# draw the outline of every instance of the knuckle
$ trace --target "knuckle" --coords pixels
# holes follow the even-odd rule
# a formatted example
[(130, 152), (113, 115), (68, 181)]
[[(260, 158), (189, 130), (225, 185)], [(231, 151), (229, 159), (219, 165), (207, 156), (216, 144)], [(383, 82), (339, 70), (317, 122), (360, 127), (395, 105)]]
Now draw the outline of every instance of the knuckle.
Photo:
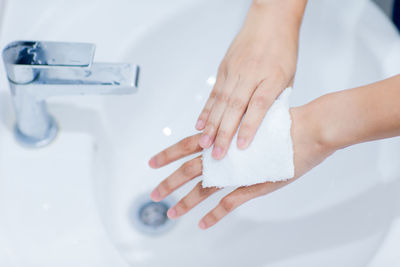
[(262, 63), (261, 59), (259, 58), (249, 58), (244, 62), (243, 66), (246, 71), (248, 71), (252, 72), (254, 70), (258, 71)]
[(255, 108), (260, 109), (265, 109), (270, 103), (270, 98), (267, 96), (263, 94), (259, 94), (261, 95), (254, 96), (252, 103)]
[(215, 90), (211, 91), (211, 92), (209, 96), (210, 99), (216, 99), (217, 95), (218, 94), (216, 90)]
[(194, 163), (196, 166), (196, 174), (200, 174), (198, 175), (202, 174), (203, 165), (202, 161), (202, 157), (200, 156), (198, 157), (194, 159), (193, 158)]
[(280, 64), (276, 64), (272, 66), (269, 69), (268, 73), (266, 73), (266, 77), (265, 78), (262, 82), (269, 82), (276, 83), (276, 82), (279, 84), (289, 80), (289, 76), (284, 69)]
[(211, 111), (209, 108), (205, 108), (201, 113), (198, 118), (200, 120), (204, 120), (202, 121), (207, 122), (208, 119), (210, 115)]
[(224, 130), (222, 130), (222, 129), (218, 131), (217, 139), (220, 144), (223, 143), (225, 143), (230, 137), (230, 133), (228, 131)]
[(208, 117), (209, 113), (210, 115), (211, 110), (208, 108), (204, 108), (204, 109), (201, 114), (200, 117), (204, 119), (204, 118)]
[(212, 121), (207, 121), (206, 128), (205, 126), (205, 131), (204, 131), (206, 134), (213, 135), (215, 131), (216, 128), (217, 130), (216, 124)]
[(229, 103), (229, 107), (232, 109), (237, 110), (241, 110), (245, 109), (246, 105), (246, 104), (242, 99), (238, 97), (235, 97), (231, 99)]
[(180, 144), (180, 149), (181, 147), (182, 151), (186, 153), (186, 152), (190, 152), (194, 149), (195, 143), (194, 143), (192, 138), (186, 138), (182, 140)]
[(169, 154), (167, 150), (162, 151), (157, 157), (157, 160), (159, 164), (163, 164), (163, 163), (168, 161), (169, 159)]
[(217, 94), (216, 98), (217, 102), (221, 104), (225, 104), (228, 103), (228, 102), (230, 98), (229, 94), (228, 94), (225, 92), (221, 92)]
[(185, 163), (182, 166), (182, 171), (183, 175), (187, 176), (191, 176), (195, 175), (197, 167), (196, 169), (196, 167), (194, 163), (190, 161)]
[(240, 126), (239, 135), (242, 137), (247, 137), (251, 135), (251, 133), (255, 131), (255, 127), (253, 125), (246, 123), (244, 123), (244, 124)]
[(202, 199), (208, 196), (217, 190), (215, 189), (217, 188), (211, 187), (204, 188), (201, 186), (201, 182), (200, 181), (198, 185), (200, 189), (199, 190), (199, 197)]
[(229, 62), (229, 66), (227, 68), (227, 78), (229, 78), (231, 79), (238, 76), (240, 72), (241, 68), (241, 65), (239, 60), (232, 60)]
[(176, 206), (176, 207), (180, 214), (181, 213), (185, 213), (189, 208), (188, 203), (187, 205), (187, 201), (184, 197)]
[(165, 180), (161, 183), (159, 187), (159, 191), (161, 191), (160, 193), (163, 195), (165, 195), (172, 191), (172, 186), (167, 178), (166, 180)]
[(218, 74), (223, 75), (225, 74), (226, 68), (226, 67), (228, 64), (227, 60), (224, 58), (221, 62), (218, 68)]
[(212, 225), (215, 224), (218, 220), (217, 216), (216, 216), (215, 212), (210, 212), (205, 219), (206, 219), (206, 220), (208, 224), (208, 225)]
[(231, 212), (235, 208), (236, 202), (232, 197), (228, 197), (223, 198), (220, 203), (222, 209), (227, 213)]
[(278, 66), (275, 66), (271, 72), (271, 75), (276, 79), (280, 81), (286, 80), (287, 79), (287, 75), (284, 69), (281, 65), (276, 65)]

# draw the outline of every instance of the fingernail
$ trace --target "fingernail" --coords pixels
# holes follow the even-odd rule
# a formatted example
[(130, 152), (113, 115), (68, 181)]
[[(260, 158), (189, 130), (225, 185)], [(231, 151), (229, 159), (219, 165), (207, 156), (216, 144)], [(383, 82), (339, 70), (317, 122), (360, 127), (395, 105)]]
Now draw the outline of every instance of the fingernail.
[(199, 130), (203, 129), (205, 125), (205, 124), (203, 120), (198, 120), (196, 124), (196, 129)]
[(215, 146), (212, 152), (212, 155), (214, 159), (220, 159), (223, 153), (223, 149), (222, 148), (217, 146), (216, 148)]
[(245, 138), (241, 137), (242, 138), (238, 138), (237, 143), (238, 148), (243, 149), (247, 148), (246, 147), (246, 144), (247, 142)]
[(173, 218), (176, 217), (177, 213), (175, 209), (174, 208), (170, 208), (167, 213), (167, 215), (169, 218)]
[(202, 135), (199, 141), (200, 146), (204, 148), (208, 148), (210, 145), (210, 141), (211, 139), (209, 135), (203, 134), (205, 135)]
[(151, 194), (150, 196), (152, 200), (157, 202), (159, 201), (161, 197), (159, 191), (156, 189), (154, 189)]
[(150, 159), (149, 163), (150, 167), (155, 168), (159, 167), (158, 166), (156, 157), (154, 157)]
[(206, 229), (206, 225), (204, 221), (200, 221), (198, 227), (199, 225), (199, 228), (203, 230)]

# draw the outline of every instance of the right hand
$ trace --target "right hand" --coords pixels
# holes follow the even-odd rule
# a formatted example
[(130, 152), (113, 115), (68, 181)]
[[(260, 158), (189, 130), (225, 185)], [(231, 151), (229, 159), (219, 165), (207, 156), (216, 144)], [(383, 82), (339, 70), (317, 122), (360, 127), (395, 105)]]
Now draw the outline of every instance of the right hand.
[(196, 126), (197, 130), (204, 130), (199, 140), (199, 145), (203, 148), (209, 148), (214, 144), (212, 155), (215, 159), (222, 159), (227, 152), (233, 137), (238, 129), (240, 121), (242, 121), (238, 134), (237, 143), (238, 148), (243, 149), (247, 148), (250, 144), (267, 111), (275, 100), (286, 87), (290, 86), (294, 78), (297, 60), (298, 40), (299, 29), (305, 5), (306, 0), (273, 0), (267, 1), (255, 0), (249, 11), (243, 27), (232, 43), (220, 65), (215, 85), (206, 104), (198, 119)]

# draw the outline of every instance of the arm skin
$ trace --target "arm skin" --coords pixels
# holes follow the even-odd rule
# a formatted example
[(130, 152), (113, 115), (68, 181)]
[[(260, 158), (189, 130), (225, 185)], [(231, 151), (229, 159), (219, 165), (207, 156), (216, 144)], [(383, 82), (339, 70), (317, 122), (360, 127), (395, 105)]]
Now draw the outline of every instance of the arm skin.
[[(319, 164), (337, 150), (356, 144), (379, 139), (400, 136), (400, 75), (388, 79), (372, 84), (352, 89), (337, 92), (325, 95), (303, 106), (291, 108), (292, 125), (291, 132), (294, 150), (295, 177), (287, 181), (271, 182), (262, 183), (246, 187), (240, 187), (223, 197), (217, 206), (203, 217), (198, 224), (201, 229), (210, 228), (230, 212), (245, 202), (257, 197), (270, 193), (292, 182)], [(186, 162), (177, 170), (158, 185), (151, 194), (153, 201), (159, 201), (187, 182), (201, 175), (202, 169), (201, 157), (197, 157)], [(158, 168), (183, 157), (202, 151), (198, 143), (200, 135), (198, 134), (187, 138), (161, 152), (152, 158), (149, 163), (152, 168)], [(203, 188), (200, 181), (190, 192), (168, 211), (167, 215), (171, 218), (177, 218), (185, 214), (199, 203), (218, 190), (217, 188)]]
[(243, 117), (242, 123), (239, 130), (237, 146), (241, 149), (245, 149), (251, 142), (268, 109), (280, 93), (293, 82), (296, 69), (299, 31), (307, 0), (254, 0), (251, 6), (242, 28), (233, 41), (219, 67), (215, 85), (196, 123), (196, 129), (204, 131), (199, 139), (199, 145), (204, 148), (209, 148), (214, 144), (212, 156), (216, 159), (220, 159), (224, 157)]
[(320, 133), (323, 143), (335, 150), (359, 143), (380, 139), (392, 137), (400, 135), (400, 74), (396, 76), (368, 85), (348, 90), (341, 91), (325, 95), (309, 103), (305, 108), (309, 109), (309, 113), (313, 112), (317, 113), (309, 117), (319, 125)]

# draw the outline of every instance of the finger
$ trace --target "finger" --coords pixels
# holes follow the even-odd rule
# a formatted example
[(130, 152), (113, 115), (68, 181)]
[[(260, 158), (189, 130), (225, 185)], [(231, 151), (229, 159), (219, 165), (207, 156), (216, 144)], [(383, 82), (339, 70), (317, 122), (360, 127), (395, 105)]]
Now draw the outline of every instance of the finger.
[(172, 174), (161, 182), (152, 192), (150, 195), (153, 201), (159, 201), (163, 199), (185, 183), (202, 174), (202, 160), (200, 156), (186, 162)]
[(239, 206), (251, 199), (267, 194), (276, 190), (291, 182), (292, 180), (287, 181), (269, 182), (254, 185), (247, 187), (240, 187), (224, 197), (217, 206), (202, 218), (199, 223), (199, 227), (202, 229), (206, 229), (214, 225), (218, 222), (224, 217), (235, 209)]
[(184, 139), (162, 151), (156, 155), (151, 158), (149, 162), (150, 167), (154, 168), (158, 168), (166, 165), (172, 162), (184, 157), (201, 151), (203, 149), (198, 145), (199, 141), (200, 133), (195, 135), (191, 136)]
[(237, 144), (238, 148), (243, 149), (247, 148), (250, 144), (254, 137), (258, 129), (264, 118), (266, 113), (276, 99), (282, 91), (284, 86), (281, 82), (277, 81), (269, 81), (265, 80), (259, 84), (250, 100), (246, 113), (244, 117), (238, 133)]
[(246, 109), (250, 99), (256, 87), (255, 83), (248, 80), (241, 80), (236, 88), (232, 94), (227, 107), (224, 111), (220, 126), (217, 133), (212, 154), (215, 159), (222, 159), (226, 153), (232, 140), (232, 139), (236, 132), (239, 124), (241, 120)]
[(209, 148), (213, 143), (224, 111), (229, 101), (231, 94), (237, 83), (237, 79), (227, 79), (223, 86), (223, 89), (217, 93), (216, 99), (211, 112), (208, 119), (204, 130), (200, 138), (199, 143), (202, 148)]
[(198, 130), (203, 130), (209, 117), (209, 115), (215, 102), (218, 91), (222, 89), (221, 88), (225, 80), (225, 75), (223, 71), (222, 70), (218, 72), (218, 75), (214, 86), (204, 107), (197, 120), (195, 128)]
[(215, 187), (211, 187), (203, 188), (202, 183), (203, 182), (200, 182), (196, 184), (196, 185), (192, 190), (173, 207), (168, 210), (167, 215), (168, 217), (172, 219), (177, 218), (183, 215), (189, 211), (194, 207), (207, 198), (211, 195), (219, 190), (219, 188)]

